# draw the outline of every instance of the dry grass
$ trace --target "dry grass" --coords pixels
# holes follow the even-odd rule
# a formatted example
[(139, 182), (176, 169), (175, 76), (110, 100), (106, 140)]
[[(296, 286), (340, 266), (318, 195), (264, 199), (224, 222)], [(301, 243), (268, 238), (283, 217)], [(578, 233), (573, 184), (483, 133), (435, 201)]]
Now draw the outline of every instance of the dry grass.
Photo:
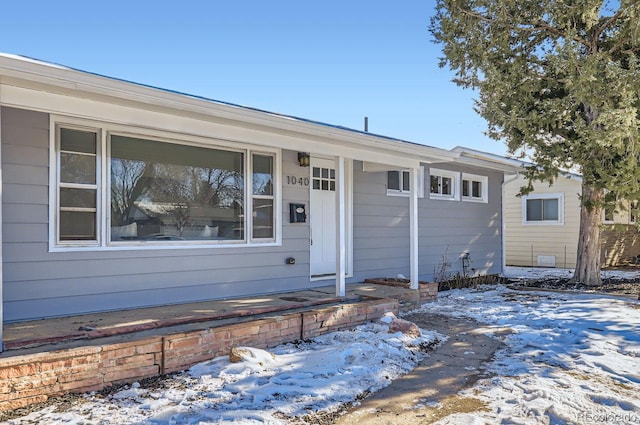
[(418, 415), (421, 419), (419, 423), (423, 425), (431, 424), (451, 415), (458, 413), (487, 412), (491, 411), (487, 403), (479, 399), (470, 397), (465, 397), (457, 395), (453, 395), (445, 398), (435, 407), (428, 407), (420, 410), (425, 412)]

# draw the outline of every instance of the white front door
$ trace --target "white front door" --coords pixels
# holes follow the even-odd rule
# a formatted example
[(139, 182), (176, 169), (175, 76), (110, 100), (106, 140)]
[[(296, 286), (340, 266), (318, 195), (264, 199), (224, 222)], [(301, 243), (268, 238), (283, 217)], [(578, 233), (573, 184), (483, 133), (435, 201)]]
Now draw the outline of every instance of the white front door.
[(309, 215), (311, 228), (310, 267), (311, 277), (319, 278), (335, 276), (336, 269), (336, 161), (311, 157), (310, 169), (311, 175), (310, 210)]

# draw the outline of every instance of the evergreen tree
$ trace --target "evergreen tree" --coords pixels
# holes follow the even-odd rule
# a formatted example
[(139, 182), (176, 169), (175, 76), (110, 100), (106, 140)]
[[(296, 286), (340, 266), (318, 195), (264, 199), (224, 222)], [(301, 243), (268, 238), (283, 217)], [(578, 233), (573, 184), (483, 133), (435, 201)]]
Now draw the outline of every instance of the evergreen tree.
[(631, 0), (437, 0), (436, 12), (429, 25), (436, 42), (442, 45), (444, 55), (439, 64), (455, 71), (454, 83), (478, 91), (475, 110), (488, 122), (488, 136), (506, 142), (510, 153), (521, 158), (527, 156), (538, 166), (526, 169), (529, 184), (521, 189), (521, 195), (530, 192), (534, 180), (553, 182), (560, 170), (576, 170), (583, 175), (577, 265), (573, 280), (590, 285), (600, 285), (600, 228), (603, 208), (616, 200), (638, 199), (640, 195), (640, 168), (638, 164), (640, 151), (640, 1)]

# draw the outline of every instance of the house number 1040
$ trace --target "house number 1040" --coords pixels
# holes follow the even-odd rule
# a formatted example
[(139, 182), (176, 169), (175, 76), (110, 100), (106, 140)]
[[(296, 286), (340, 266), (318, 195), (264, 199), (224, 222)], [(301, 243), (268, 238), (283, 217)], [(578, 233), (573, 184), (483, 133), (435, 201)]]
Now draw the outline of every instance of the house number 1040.
[(309, 177), (305, 177), (287, 176), (287, 184), (290, 185), (296, 185), (308, 187), (310, 183), (310, 181)]

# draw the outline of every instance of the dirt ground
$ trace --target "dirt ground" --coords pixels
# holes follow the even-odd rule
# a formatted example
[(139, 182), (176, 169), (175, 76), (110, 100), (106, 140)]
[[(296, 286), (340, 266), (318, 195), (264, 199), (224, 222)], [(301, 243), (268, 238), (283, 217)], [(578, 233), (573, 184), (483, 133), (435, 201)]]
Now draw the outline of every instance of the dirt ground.
[(610, 278), (604, 278), (601, 286), (593, 287), (578, 283), (572, 283), (569, 279), (553, 278), (544, 278), (546, 279), (526, 280), (512, 280), (508, 283), (515, 287), (528, 288), (534, 288), (558, 290), (572, 290), (584, 292), (594, 292), (612, 295), (617, 295), (633, 297), (640, 299), (640, 282), (636, 279)]
[(462, 389), (471, 386), (479, 379), (487, 377), (484, 365), (491, 360), (495, 351), (502, 346), (500, 334), (509, 333), (508, 329), (500, 330), (494, 338), (486, 334), (495, 332), (472, 320), (429, 314), (417, 313), (402, 318), (412, 321), (422, 328), (436, 331), (447, 336), (448, 340), (440, 345), (410, 373), (396, 380), (389, 386), (355, 403), (346, 406), (343, 410), (330, 414), (307, 416), (298, 423), (324, 425), (334, 424), (339, 425), (364, 424), (369, 425), (429, 424), (454, 413), (486, 410), (487, 406), (480, 399), (459, 396), (458, 392)]

